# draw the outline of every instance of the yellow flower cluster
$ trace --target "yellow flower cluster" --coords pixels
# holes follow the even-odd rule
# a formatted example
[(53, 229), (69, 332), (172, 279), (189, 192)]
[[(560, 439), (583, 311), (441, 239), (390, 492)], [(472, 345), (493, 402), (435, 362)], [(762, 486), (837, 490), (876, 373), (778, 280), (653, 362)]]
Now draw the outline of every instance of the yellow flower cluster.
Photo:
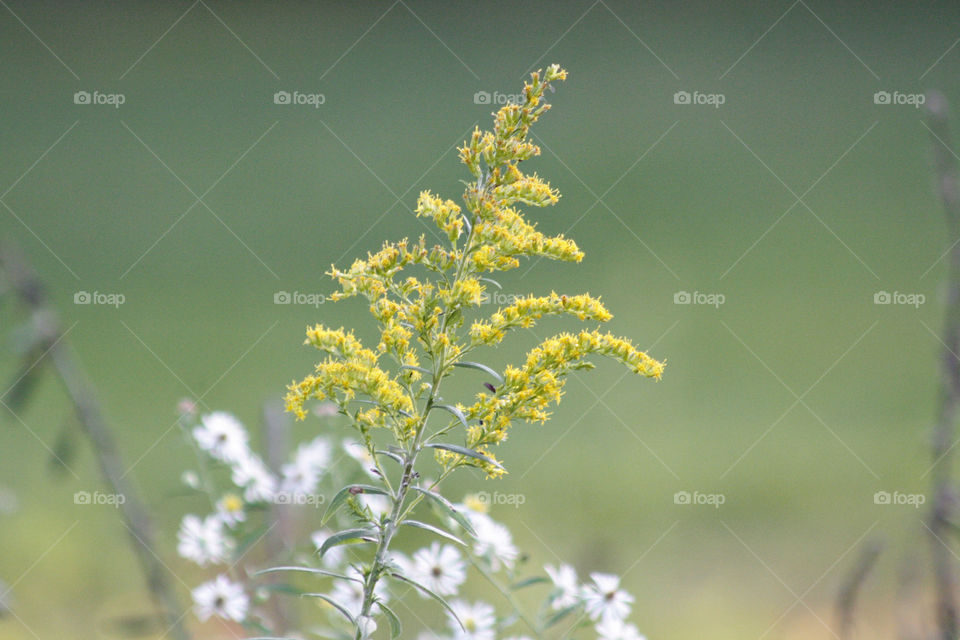
[(439, 228), (446, 234), (451, 243), (455, 243), (462, 233), (464, 228), (464, 223), (459, 206), (451, 200), (444, 201), (434, 196), (428, 191), (422, 191), (419, 197), (416, 212), (417, 217), (431, 217)]
[(476, 403), (463, 409), (467, 418), (479, 422), (468, 430), (468, 447), (479, 447), (499, 443), (507, 438), (507, 430), (514, 419), (530, 422), (544, 422), (550, 417), (546, 407), (561, 400), (566, 375), (572, 370), (594, 367), (584, 359), (593, 354), (608, 356), (625, 364), (635, 373), (659, 380), (665, 365), (635, 348), (629, 340), (596, 331), (583, 331), (577, 334), (562, 333), (546, 340), (528, 353), (525, 363), (520, 367), (510, 366), (505, 370), (503, 385), (493, 393), (479, 393)]
[[(566, 72), (554, 64), (525, 83), (520, 103), (505, 105), (495, 113), (493, 131), (475, 130), (458, 152), (473, 178), (463, 192), (463, 206), (427, 191), (419, 193), (415, 215), (431, 219), (449, 243), (428, 247), (424, 238), (387, 243), (343, 271), (333, 266), (329, 274), (340, 285), (332, 300), (364, 295), (381, 334), (376, 350), (365, 349), (352, 333), (317, 326), (307, 330), (307, 342), (328, 355), (312, 375), (288, 387), (287, 408), (302, 419), (306, 414), (304, 403), (312, 399), (332, 399), (349, 415), (371, 448), (368, 427), (389, 426), (401, 443), (413, 443), (412, 452), (434, 434), (426, 433), (426, 417), (437, 404), (439, 386), (456, 364), (484, 368), (478, 364), (461, 362), (466, 353), (480, 347), (497, 345), (511, 329), (532, 326), (544, 316), (567, 315), (586, 321), (606, 322), (612, 316), (600, 300), (587, 295), (523, 296), (485, 318), (474, 317), (485, 296), (485, 272), (515, 269), (523, 258), (541, 257), (579, 263), (584, 255), (571, 239), (544, 235), (518, 211), (521, 206), (543, 207), (555, 204), (561, 195), (539, 176), (522, 172), (519, 164), (540, 154), (540, 148), (529, 139), (530, 128), (550, 107), (542, 99), (550, 83), (566, 79)], [(478, 395), (473, 406), (458, 406), (456, 418), (440, 431), (443, 435), (460, 428), (461, 416), (468, 424), (461, 445), (436, 451), (436, 457), (446, 470), (465, 465), (474, 466), (495, 477), (505, 472), (490, 450), (505, 439), (514, 420), (541, 422), (549, 418), (548, 407), (561, 399), (566, 377), (571, 370), (593, 367), (585, 358), (598, 353), (620, 361), (637, 374), (658, 379), (665, 366), (623, 339), (596, 330), (556, 335), (529, 352), (523, 365), (507, 367), (500, 385)], [(370, 407), (348, 413), (345, 405), (358, 399)], [(466, 446), (474, 455), (458, 454), (455, 447)], [(393, 375), (380, 362), (392, 359)]]
[(497, 311), (487, 320), (479, 320), (473, 323), (470, 329), (470, 336), (473, 344), (495, 345), (502, 340), (508, 330), (516, 327), (527, 328), (532, 327), (542, 316), (566, 314), (573, 315), (581, 320), (594, 320), (606, 323), (613, 316), (599, 300), (587, 294), (582, 294), (569, 297), (552, 292), (550, 296), (542, 297), (528, 296), (518, 299), (511, 305)]

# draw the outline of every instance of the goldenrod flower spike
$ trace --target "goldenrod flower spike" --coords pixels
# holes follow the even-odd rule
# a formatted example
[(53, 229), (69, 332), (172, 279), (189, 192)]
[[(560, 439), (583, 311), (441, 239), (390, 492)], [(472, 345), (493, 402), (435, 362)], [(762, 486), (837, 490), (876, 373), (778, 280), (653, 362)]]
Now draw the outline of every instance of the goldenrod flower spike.
[[(374, 587), (387, 566), (387, 551), (398, 525), (421, 498), (407, 495), (417, 475), (417, 461), (424, 448), (433, 448), (442, 470), (438, 483), (459, 467), (472, 466), (495, 478), (507, 472), (491, 449), (505, 440), (514, 421), (545, 422), (551, 406), (560, 401), (569, 372), (592, 367), (590, 356), (605, 355), (642, 376), (659, 379), (665, 366), (624, 339), (595, 329), (555, 335), (529, 351), (524, 361), (500, 373), (464, 358), (474, 350), (498, 345), (512, 329), (530, 327), (547, 316), (566, 315), (591, 323), (604, 323), (612, 316), (599, 299), (586, 294), (525, 295), (485, 317), (479, 313), (490, 286), (501, 286), (488, 278), (490, 273), (518, 268), (522, 259), (541, 258), (578, 263), (584, 255), (571, 239), (543, 234), (521, 213), (523, 208), (556, 205), (561, 194), (534, 173), (523, 173), (520, 164), (539, 155), (541, 149), (528, 138), (531, 126), (550, 108), (542, 99), (548, 86), (567, 77), (557, 64), (530, 75), (519, 103), (505, 105), (494, 114), (492, 131), (475, 130), (458, 152), (471, 177), (462, 194), (462, 205), (426, 190), (420, 193), (414, 210), (417, 217), (430, 219), (442, 235), (442, 242), (429, 246), (425, 239), (390, 242), (344, 269), (333, 266), (328, 274), (340, 285), (332, 300), (363, 296), (378, 327), (379, 340), (375, 349), (366, 348), (352, 332), (318, 325), (307, 330), (306, 342), (326, 354), (313, 373), (287, 387), (287, 408), (303, 420), (307, 401), (330, 400), (351, 420), (383, 480), (392, 508), (379, 522), (367, 522), (377, 533), (377, 555), (364, 580), (364, 602), (360, 617), (369, 616), (375, 600)], [(457, 366), (478, 369), (490, 378), (470, 405), (441, 400), (439, 389)], [(402, 477), (392, 483), (379, 464), (384, 444), (374, 445), (374, 431), (385, 428), (393, 436), (389, 456), (401, 463)], [(355, 515), (362, 520), (366, 511), (356, 510)]]

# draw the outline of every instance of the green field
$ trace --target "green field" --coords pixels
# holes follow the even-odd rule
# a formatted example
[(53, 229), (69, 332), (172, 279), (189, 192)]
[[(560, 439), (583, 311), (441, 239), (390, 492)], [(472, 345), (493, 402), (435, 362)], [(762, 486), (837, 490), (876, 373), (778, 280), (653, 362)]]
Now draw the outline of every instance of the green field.
[[(191, 586), (203, 575), (175, 557), (176, 523), (197, 502), (177, 496), (190, 453), (173, 426), (178, 399), (202, 395), (205, 408), (230, 410), (256, 429), (262, 407), (310, 369), (316, 355), (300, 345), (306, 324), (358, 325), (358, 336), (372, 337), (364, 304), (275, 305), (274, 292), (330, 293), (329, 264), (345, 265), (389, 239), (432, 233), (411, 212), (422, 188), (456, 199), (467, 176), (454, 151), (476, 123), (487, 127), (492, 106), (474, 102), (476, 92), (516, 94), (527, 71), (557, 61), (571, 72), (535, 132), (544, 154), (528, 163), (564, 195), (557, 207), (528, 212), (542, 230), (574, 237), (587, 255), (581, 266), (533, 263), (503, 277), (504, 292), (600, 294), (615, 315), (610, 327), (669, 362), (661, 383), (629, 378), (609, 363), (570, 381), (564, 401), (546, 425), (518, 426), (500, 453), (511, 474), (497, 482), (462, 476), (451, 495), (481, 490), (525, 495), (524, 505), (494, 509), (536, 564), (568, 558), (581, 570), (626, 571), (624, 583), (638, 598), (631, 619), (650, 638), (830, 638), (835, 591), (866, 540), (886, 541), (880, 564), (861, 595), (860, 637), (896, 637), (896, 607), (905, 567), (917, 565), (921, 588), (930, 583), (923, 508), (874, 504), (874, 492), (927, 493), (930, 431), (935, 421), (945, 250), (951, 244), (934, 187), (930, 139), (920, 108), (874, 102), (875, 91), (912, 94), (936, 88), (960, 105), (959, 8), (949, 3), (624, 3), (233, 3), (34, 3), (11, 1), (0, 8), (0, 194), (0, 236), (20, 244), (47, 284), (73, 347), (94, 382), (132, 472), (161, 525), (165, 562)], [(0, 578), (13, 585), (16, 617), (0, 618), (2, 639), (113, 637), (109, 619), (148, 610), (141, 578), (113, 508), (74, 505), (73, 493), (103, 488), (87, 444), (79, 439), (64, 471), (47, 451), (75, 427), (57, 381), (47, 376), (20, 417), (0, 413), (0, 485), (16, 493), (19, 507), (0, 517)], [(21, 313), (7, 302), (0, 311), (6, 346), (0, 370), (12, 382)], [(562, 322), (543, 323), (485, 360), (501, 368)], [(77, 291), (124, 294), (121, 307), (73, 304)], [(674, 504), (678, 491), (725, 495), (720, 508)], [(273, 104), (277, 91), (324, 94), (321, 106)], [(126, 96), (121, 107), (73, 103), (78, 90)], [(921, 306), (873, 304), (879, 291), (924, 295)], [(677, 91), (724, 95), (723, 105), (674, 104)], [(722, 306), (674, 304), (680, 291), (723, 295)], [(474, 381), (464, 377), (445, 391), (452, 398), (472, 395)], [(911, 600), (908, 615), (930, 617)]]

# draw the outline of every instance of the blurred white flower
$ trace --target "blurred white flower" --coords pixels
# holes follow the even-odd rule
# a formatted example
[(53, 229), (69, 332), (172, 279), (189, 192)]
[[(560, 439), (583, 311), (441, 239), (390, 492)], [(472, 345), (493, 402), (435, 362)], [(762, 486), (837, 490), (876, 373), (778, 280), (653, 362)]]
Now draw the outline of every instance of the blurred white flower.
[(241, 497), (233, 493), (230, 493), (223, 496), (216, 504), (217, 513), (221, 521), (228, 527), (233, 527), (237, 524), (246, 520), (246, 514), (244, 510), (244, 503)]
[[(321, 559), (321, 564), (328, 569), (340, 567), (342, 565), (345, 554), (345, 546), (335, 546), (327, 550), (327, 551)], [(318, 552), (326, 540), (333, 532), (327, 529), (322, 529), (311, 534), (311, 540)]]
[(312, 407), (312, 412), (318, 417), (331, 417), (339, 414), (339, 408), (335, 403), (328, 401), (324, 401)]
[(362, 640), (368, 638), (376, 631), (378, 626), (375, 620), (369, 616), (359, 616), (356, 620), (357, 628), (359, 631)]
[(181, 480), (185, 486), (195, 490), (199, 490), (201, 485), (199, 476), (196, 472), (188, 470), (183, 472), (181, 475)]
[(309, 442), (301, 444), (295, 453), (294, 460), (299, 465), (315, 470), (318, 474), (322, 474), (330, 465), (332, 452), (330, 443), (328, 439), (321, 436)]
[(595, 630), (600, 636), (601, 640), (646, 640), (645, 636), (641, 635), (636, 626), (614, 618), (610, 618), (602, 621), (596, 626)]
[(293, 496), (300, 495), (304, 495), (313, 493), (319, 480), (319, 472), (309, 465), (296, 461), (283, 465), (281, 472), (282, 476), (280, 486), (281, 493), (285, 493)]
[(218, 411), (202, 416), (201, 425), (194, 428), (193, 435), (199, 447), (218, 460), (228, 463), (232, 463), (240, 460), (249, 452), (248, 443), (248, 435), (242, 424), (233, 416), (226, 412)]
[(178, 534), (178, 552), (181, 557), (192, 561), (201, 566), (220, 563), (227, 559), (233, 546), (233, 541), (225, 534), (222, 521), (216, 514), (212, 514), (203, 519), (195, 515), (189, 514), (183, 518)]
[[(444, 596), (457, 594), (459, 587), (466, 581), (466, 566), (460, 553), (452, 545), (442, 545), (434, 541), (429, 547), (422, 548), (413, 554), (411, 564), (408, 568), (408, 576), (437, 594)], [(419, 592), (421, 596), (426, 597), (423, 593)]]
[(550, 565), (545, 565), (544, 568), (558, 593), (552, 600), (552, 608), (555, 610), (560, 610), (577, 604), (581, 598), (581, 592), (575, 569), (569, 565), (565, 564), (558, 567)]
[[(336, 580), (331, 598), (340, 604), (354, 617), (360, 616), (364, 600), (364, 584), (355, 580)], [(387, 602), (389, 598), (384, 581), (380, 580), (374, 588), (374, 593), (380, 600)], [(363, 574), (356, 568), (351, 566), (346, 570), (345, 575), (363, 581)]]
[(241, 584), (232, 581), (225, 575), (220, 575), (213, 580), (200, 585), (192, 591), (196, 614), (202, 622), (214, 615), (226, 619), (241, 622), (246, 618), (249, 605), (249, 599)]
[(236, 486), (244, 488), (244, 499), (251, 503), (265, 502), (273, 499), (277, 490), (277, 481), (260, 458), (249, 451), (246, 456), (232, 463), (232, 481)]
[(382, 515), (389, 513), (391, 506), (390, 500), (385, 496), (365, 492), (356, 496), (362, 504), (371, 510), (375, 518), (378, 518)]
[[(448, 625), (453, 632), (453, 639), (458, 640), (494, 640), (495, 632), (494, 628), (496, 621), (494, 609), (491, 605), (481, 602), (471, 604), (461, 600), (455, 600), (449, 603), (451, 608), (456, 615), (456, 618), (448, 612)], [(460, 623), (456, 622), (459, 617)]]
[(476, 533), (474, 548), (474, 554), (487, 558), (493, 570), (498, 571), (502, 565), (511, 568), (519, 554), (518, 549), (514, 546), (510, 532), (504, 525), (496, 522), (484, 514), (473, 513), (469, 516)]
[(345, 440), (342, 444), (343, 449), (348, 455), (359, 463), (366, 474), (372, 478), (380, 477), (375, 472), (376, 464), (368, 449), (364, 445), (359, 442), (351, 440)]
[(585, 587), (583, 594), (587, 613), (592, 620), (624, 620), (629, 614), (634, 599), (632, 595), (620, 589), (620, 578), (614, 574), (596, 573), (591, 573), (593, 584)]

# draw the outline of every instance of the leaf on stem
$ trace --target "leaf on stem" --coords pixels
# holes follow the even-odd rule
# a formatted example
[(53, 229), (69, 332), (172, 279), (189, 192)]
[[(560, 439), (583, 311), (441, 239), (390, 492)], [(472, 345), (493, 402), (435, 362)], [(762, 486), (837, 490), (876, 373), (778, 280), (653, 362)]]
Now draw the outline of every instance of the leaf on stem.
[(432, 500), (444, 513), (450, 517), (472, 536), (476, 537), (476, 532), (466, 517), (461, 513), (445, 498), (439, 494), (424, 488), (413, 486), (412, 489), (421, 493)]
[(403, 524), (426, 530), (466, 547), (466, 543), (456, 536), (435, 526), (415, 520), (405, 520), (400, 524)]
[(314, 597), (319, 598), (327, 602), (336, 608), (352, 625), (356, 626), (356, 621), (346, 608), (325, 594), (315, 593), (307, 593), (302, 595), (305, 597)]
[(494, 378), (499, 384), (503, 384), (504, 380), (501, 374), (484, 364), (470, 361), (462, 361), (454, 363), (454, 367), (470, 368), (482, 371)]
[(501, 470), (504, 470), (501, 464), (492, 458), (482, 453), (462, 446), (443, 443), (428, 443), (423, 446), (427, 447), (449, 451), (461, 455), (479, 460), (492, 465)]
[(349, 529), (334, 534), (328, 537), (321, 546), (318, 552), (321, 558), (330, 548), (341, 545), (348, 544), (370, 543), (376, 541), (376, 531), (369, 529)]
[(363, 583), (361, 579), (344, 575), (321, 569), (309, 567), (297, 566), (278, 566), (254, 572), (252, 575), (258, 575), (277, 572), (286, 571), (310, 573), (315, 574)]
[(466, 627), (449, 604), (439, 595), (425, 586), (413, 580), (398, 573), (388, 573), (389, 576), (412, 585), (425, 594), (438, 601), (457, 622), (464, 631), (466, 631)]
[(344, 487), (334, 496), (321, 519), (321, 525), (326, 524), (330, 518), (346, 501), (349, 497), (364, 493), (389, 496), (389, 494), (385, 489), (371, 485), (353, 484)]
[(462, 423), (465, 428), (469, 428), (469, 425), (465, 416), (461, 410), (457, 407), (453, 405), (443, 404), (434, 405), (435, 408), (442, 409), (450, 413), (456, 417)]

